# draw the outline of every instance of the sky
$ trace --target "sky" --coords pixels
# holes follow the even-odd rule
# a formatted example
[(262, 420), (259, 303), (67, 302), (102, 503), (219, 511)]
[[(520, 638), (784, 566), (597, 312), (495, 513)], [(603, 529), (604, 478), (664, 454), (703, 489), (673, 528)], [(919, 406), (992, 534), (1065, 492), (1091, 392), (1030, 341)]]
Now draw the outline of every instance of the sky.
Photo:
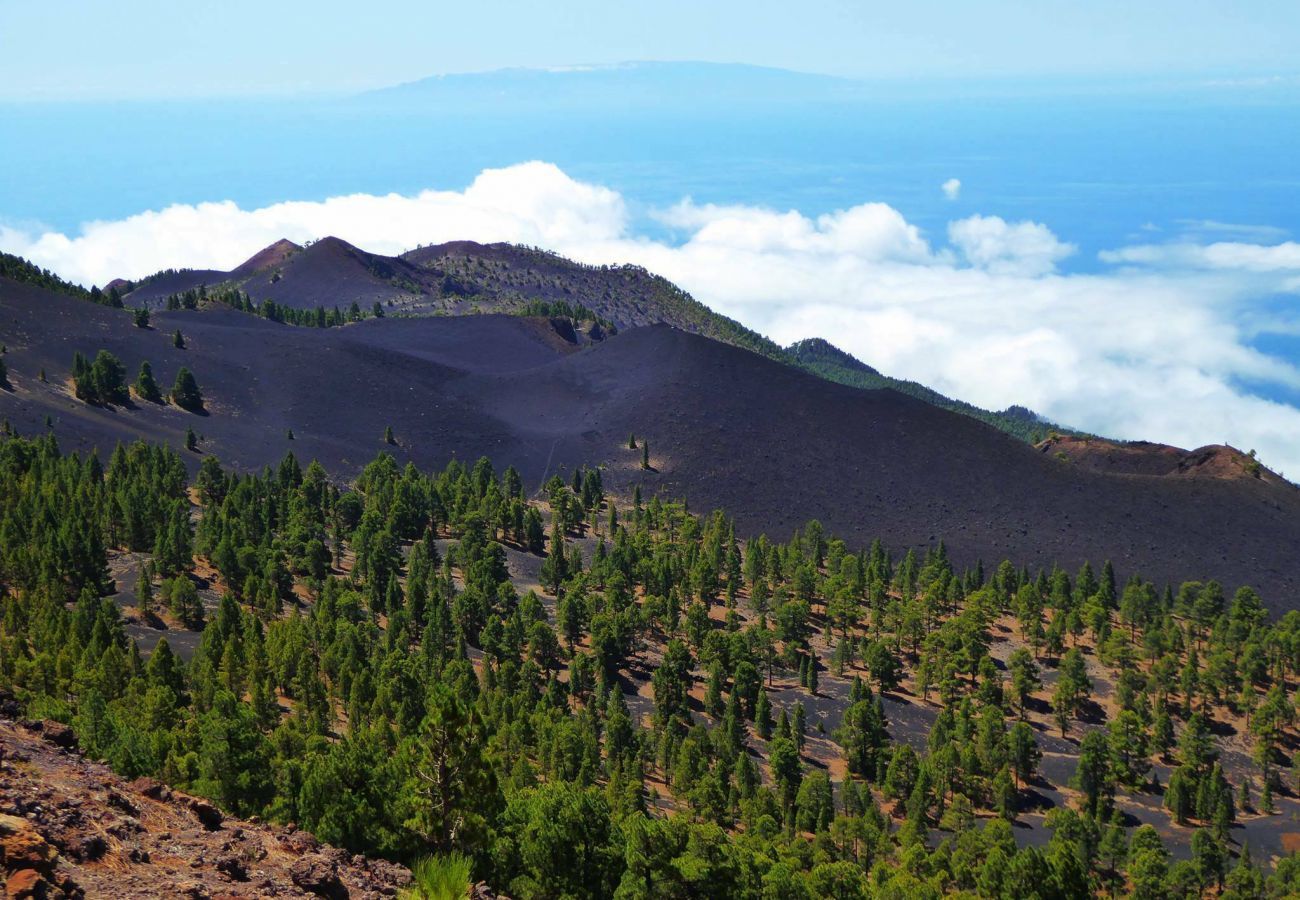
[(477, 0), (473, 3), (316, 0), (310, 3), (231, 0), (221, 3), (177, 3), (172, 0), (52, 0), (40, 3), (0, 1), (0, 100), (77, 99), (129, 99), (355, 91), (418, 79), (431, 74), (638, 60), (700, 60), (749, 63), (860, 78), (960, 78), (1273, 74), (1296, 70), (1294, 50), (1300, 37), (1300, 4), (1265, 0), (1087, 0), (889, 0), (708, 0), (660, 0), (654, 3), (596, 0), (538, 3), (533, 0)]

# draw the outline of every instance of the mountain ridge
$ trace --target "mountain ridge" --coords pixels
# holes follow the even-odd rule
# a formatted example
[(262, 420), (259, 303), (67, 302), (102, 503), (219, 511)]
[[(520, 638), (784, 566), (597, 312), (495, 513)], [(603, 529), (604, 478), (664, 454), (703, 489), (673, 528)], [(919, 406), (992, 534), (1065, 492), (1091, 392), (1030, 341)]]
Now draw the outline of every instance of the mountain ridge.
[(1053, 432), (1079, 433), (1048, 421), (982, 409), (912, 382), (884, 375), (820, 338), (809, 339), (786, 348), (730, 318), (716, 312), (667, 279), (637, 265), (589, 266), (543, 249), (505, 243), (483, 244), (465, 240), (418, 247), (393, 257), (370, 253), (332, 236), (301, 246), (281, 239), (227, 272), (200, 270), (158, 273), (135, 286), (118, 280), (126, 303), (161, 309), (170, 295), (200, 288), (234, 287), (248, 293), (253, 300), (302, 309), (356, 304), (365, 311), (377, 303), (390, 315), (450, 315), (484, 312), (526, 313), (538, 303), (576, 305), (621, 329), (662, 322), (750, 350), (833, 381), (867, 389), (887, 387), (980, 420), (1031, 443)]

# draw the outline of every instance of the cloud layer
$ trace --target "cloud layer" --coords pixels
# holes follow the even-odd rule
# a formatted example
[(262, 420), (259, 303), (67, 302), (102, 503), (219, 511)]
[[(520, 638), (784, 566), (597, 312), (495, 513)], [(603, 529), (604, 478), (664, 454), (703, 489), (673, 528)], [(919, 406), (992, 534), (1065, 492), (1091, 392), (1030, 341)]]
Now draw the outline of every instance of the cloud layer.
[(414, 196), (355, 195), (244, 210), (229, 202), (170, 207), (117, 221), (87, 223), (76, 236), (0, 228), (0, 246), (86, 284), (142, 275), (167, 267), (230, 268), (276, 239), (308, 240), (333, 234), (375, 252), (396, 253), (421, 244), (457, 239), (528, 242), (592, 263), (638, 263), (675, 281), (706, 303), (783, 343), (821, 335), (882, 370), (990, 408), (1022, 403), (1058, 421), (1121, 438), (1158, 440), (1190, 447), (1220, 442), (1258, 449), (1266, 463), (1300, 476), (1300, 409), (1253, 394), (1243, 384), (1300, 393), (1300, 369), (1286, 360), (1260, 353), (1249, 342), (1261, 332), (1296, 333), (1295, 322), (1275, 321), (1277, 295), (1300, 291), (1300, 244), (1190, 241), (1123, 247), (1101, 255), (1107, 268), (1099, 274), (1063, 274), (1057, 266), (1076, 250), (1042, 224), (977, 215), (951, 222), (940, 245), (886, 204), (867, 203), (818, 217), (757, 207), (698, 204), (687, 199), (654, 215), (675, 239), (654, 241), (638, 233), (626, 203), (616, 191), (572, 179), (554, 165), (534, 162), (483, 172), (463, 191), (427, 191)]

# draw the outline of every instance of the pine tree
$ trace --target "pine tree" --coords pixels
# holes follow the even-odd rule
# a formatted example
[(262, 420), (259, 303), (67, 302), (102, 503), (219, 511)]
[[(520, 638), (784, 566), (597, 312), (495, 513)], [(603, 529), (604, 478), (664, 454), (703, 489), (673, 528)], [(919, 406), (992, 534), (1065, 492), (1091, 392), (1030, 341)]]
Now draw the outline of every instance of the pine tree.
[(202, 394), (192, 373), (185, 366), (178, 371), (171, 393), (171, 399), (179, 407), (188, 411), (197, 413), (203, 411), (204, 401)]
[(755, 730), (759, 737), (766, 740), (771, 737), (773, 725), (770, 702), (767, 694), (766, 689), (760, 689), (754, 715)]
[(648, 445), (648, 441), (643, 439), (642, 444), (642, 454), (641, 469), (650, 470), (650, 461)]
[(634, 433), (630, 433), (628, 439), (628, 449), (637, 449), (637, 442)]
[(150, 320), (150, 315), (148, 309), (140, 306), (133, 311), (133, 318), (135, 326), (146, 330), (149, 326)]
[(192, 428), (187, 428), (187, 432), (185, 440), (185, 444), (187, 451), (196, 452), (198, 448), (198, 440), (196, 435)]
[(178, 328), (173, 335), (173, 346), (178, 349), (185, 349), (187, 345), (181, 332)]
[(541, 576), (542, 584), (554, 593), (558, 593), (561, 587), (568, 577), (568, 561), (565, 555), (563, 536), (558, 522), (553, 522), (549, 548), (542, 566)]
[(529, 506), (526, 510), (524, 516), (524, 541), (529, 553), (540, 554), (544, 551), (545, 532), (543, 520), (541, 515), (535, 507)]
[(383, 438), (383, 442), (388, 445), (395, 446), (397, 442), (396, 442), (393, 431), (391, 426), (386, 426)]
[(720, 719), (724, 710), (722, 695), (725, 679), (723, 673), (721, 660), (715, 660), (710, 667), (709, 678), (704, 699), (704, 706), (705, 712), (715, 719)]
[(147, 570), (143, 567), (138, 578), (136, 591), (137, 599), (136, 606), (142, 616), (149, 619), (153, 612), (153, 594), (152, 583)]
[(144, 401), (154, 403), (161, 403), (163, 399), (161, 392), (154, 378), (149, 361), (143, 361), (133, 388), (137, 396)]
[(169, 591), (169, 609), (186, 628), (197, 630), (202, 627), (204, 619), (204, 609), (193, 582), (186, 575), (179, 575), (172, 580)]
[(123, 404), (129, 401), (129, 394), (125, 379), (125, 370), (120, 360), (108, 351), (100, 350), (91, 364), (79, 351), (74, 356), (73, 369), (74, 393), (77, 398), (91, 404)]
[(7, 367), (4, 359), (4, 355), (0, 354), (0, 389), (9, 389), (10, 385), (8, 381), (7, 372)]

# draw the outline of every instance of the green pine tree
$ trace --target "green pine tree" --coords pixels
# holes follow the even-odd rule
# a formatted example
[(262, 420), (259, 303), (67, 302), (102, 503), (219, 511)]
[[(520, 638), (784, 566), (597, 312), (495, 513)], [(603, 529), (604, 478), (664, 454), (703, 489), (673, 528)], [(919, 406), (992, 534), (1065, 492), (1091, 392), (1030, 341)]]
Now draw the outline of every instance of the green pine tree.
[(171, 393), (171, 399), (179, 407), (188, 411), (198, 413), (204, 410), (204, 400), (195, 378), (188, 368), (182, 367), (178, 372)]
[(153, 375), (149, 361), (142, 361), (137, 378), (133, 387), (137, 396), (142, 400), (152, 403), (161, 403), (163, 399), (161, 391)]
[(766, 740), (772, 736), (773, 721), (770, 702), (766, 689), (760, 689), (757, 702), (754, 711), (755, 730), (759, 737)]

